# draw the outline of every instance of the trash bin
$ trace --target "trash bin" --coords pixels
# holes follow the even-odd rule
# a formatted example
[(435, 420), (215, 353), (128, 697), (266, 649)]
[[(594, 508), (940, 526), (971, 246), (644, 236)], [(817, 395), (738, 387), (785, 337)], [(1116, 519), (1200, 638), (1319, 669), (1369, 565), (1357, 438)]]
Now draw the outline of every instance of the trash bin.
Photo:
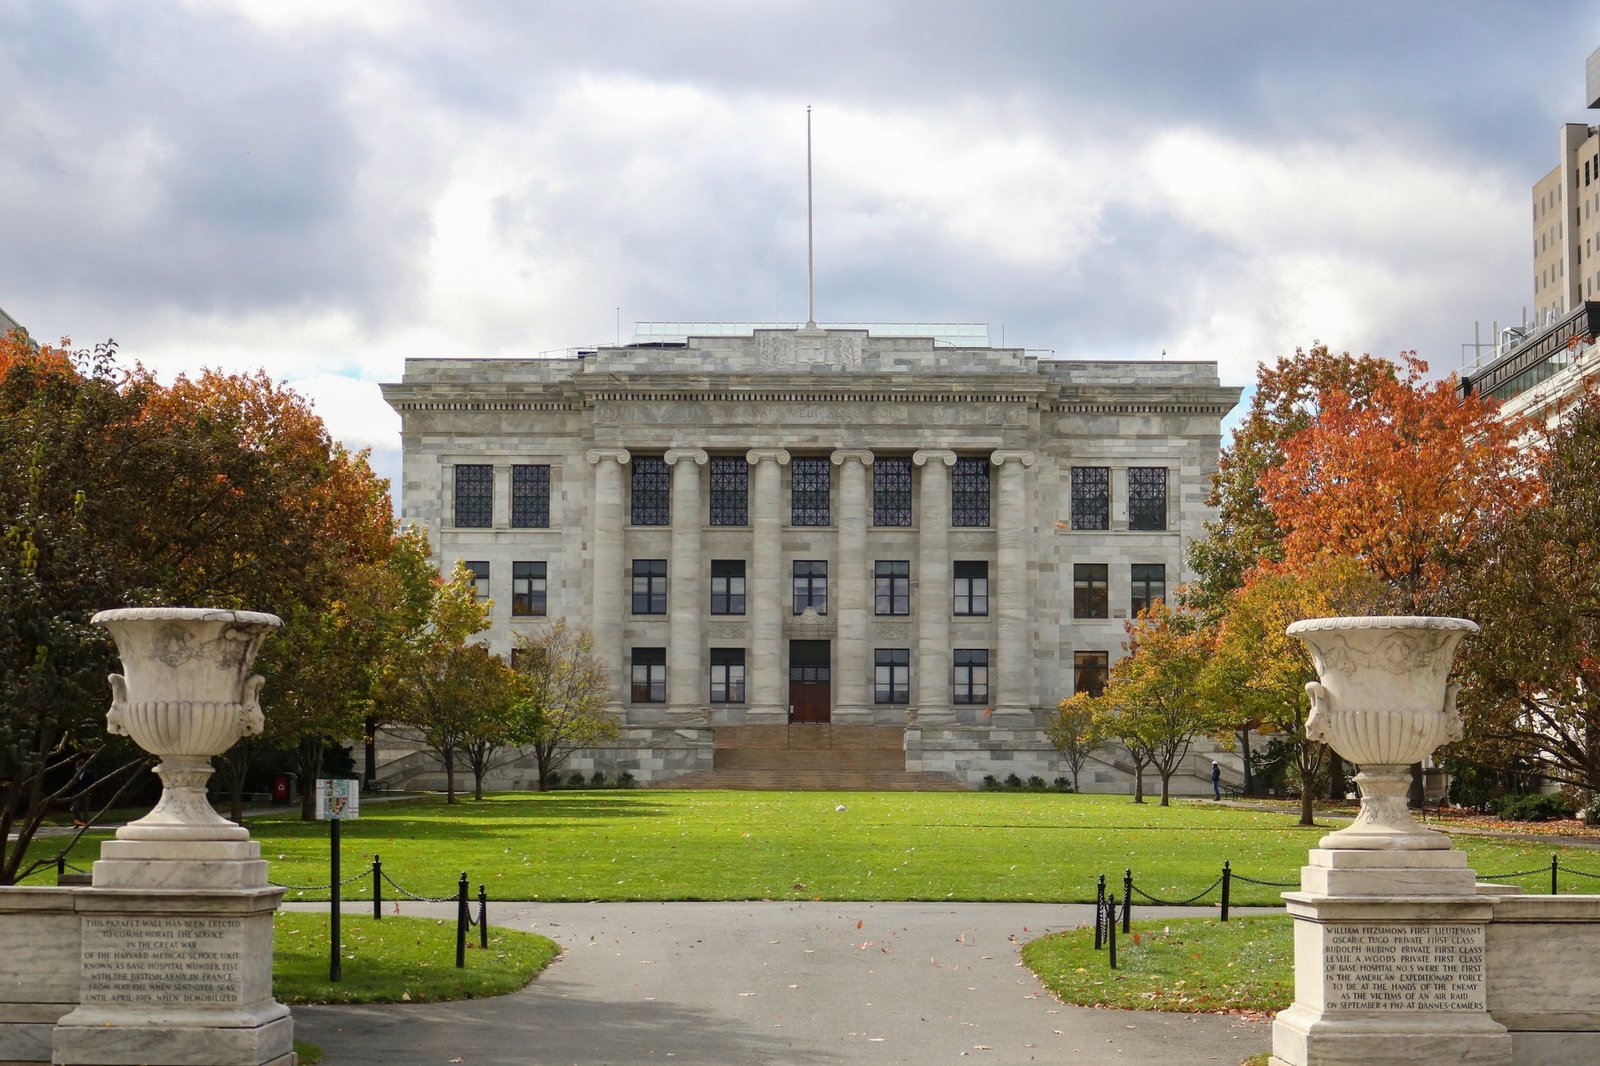
[(272, 787), (272, 802), (286, 804), (292, 802), (295, 798), (295, 789), (296, 775), (292, 773), (281, 773), (274, 776)]

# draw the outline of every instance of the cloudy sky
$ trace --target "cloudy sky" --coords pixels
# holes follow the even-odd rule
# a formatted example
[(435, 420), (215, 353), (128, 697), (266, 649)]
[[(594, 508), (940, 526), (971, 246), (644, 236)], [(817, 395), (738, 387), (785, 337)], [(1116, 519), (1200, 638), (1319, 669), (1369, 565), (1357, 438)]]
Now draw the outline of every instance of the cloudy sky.
[(805, 106), (814, 107), (818, 319), (989, 322), (994, 339), (1077, 358), (1218, 360), (1225, 381), (1248, 382), (1257, 363), (1316, 341), (1386, 356), (1414, 347), (1440, 371), (1457, 368), (1475, 321), (1517, 320), (1531, 300), (1530, 185), (1554, 165), (1560, 123), (1598, 120), (1583, 108), (1584, 58), (1600, 44), (1600, 8), (1576, 1), (1299, 3), (1294, 0), (662, 0), (244, 0), (182, 3), (0, 0), (0, 306), (42, 338), (106, 339), (166, 375), (202, 366), (264, 368), (312, 397), (336, 434), (397, 474), (398, 421), (382, 403), (376, 383), (399, 379), (406, 356), (524, 356), (613, 341), (635, 321), (805, 318)]

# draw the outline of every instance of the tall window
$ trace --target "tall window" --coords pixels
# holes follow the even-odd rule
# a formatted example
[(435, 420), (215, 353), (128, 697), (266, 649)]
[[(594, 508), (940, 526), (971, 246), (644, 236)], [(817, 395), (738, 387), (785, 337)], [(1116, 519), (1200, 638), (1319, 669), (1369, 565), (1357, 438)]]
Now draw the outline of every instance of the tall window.
[(792, 460), (791, 489), (792, 514), (790, 523), (795, 526), (830, 526), (830, 460), (825, 457), (798, 457)]
[(543, 561), (521, 561), (513, 563), (512, 616), (528, 616), (541, 617), (547, 614), (547, 563)]
[(954, 614), (958, 616), (986, 616), (988, 612), (988, 567), (986, 561), (956, 561), (953, 566)]
[(493, 467), (489, 464), (456, 464), (454, 469), (455, 475), (455, 523), (457, 527), (486, 528), (492, 525), (493, 492)]
[(472, 573), (473, 579), (475, 596), (479, 600), (487, 599), (490, 594), (490, 563), (486, 561), (464, 561), (463, 565)]
[(912, 498), (911, 479), (911, 460), (907, 458), (875, 458), (873, 465), (873, 525), (883, 527), (907, 527), (911, 525)]
[(1084, 693), (1097, 698), (1102, 695), (1106, 684), (1108, 673), (1108, 653), (1103, 651), (1079, 651), (1074, 653), (1074, 694)]
[(1074, 565), (1073, 615), (1078, 618), (1105, 618), (1109, 617), (1108, 596), (1108, 564), (1079, 563)]
[(1163, 467), (1148, 468), (1130, 467), (1127, 472), (1128, 482), (1129, 530), (1165, 530), (1167, 526), (1167, 469)]
[(989, 653), (987, 649), (954, 649), (952, 653), (953, 659), (953, 702), (957, 704), (982, 704), (988, 702), (988, 665)]
[(709, 461), (710, 475), (710, 501), (709, 524), (713, 526), (743, 526), (748, 524), (748, 481), (749, 463), (744, 456), (712, 456)]
[(744, 615), (746, 611), (745, 560), (711, 560), (711, 588), (710, 613), (714, 615)]
[(878, 560), (875, 564), (875, 615), (908, 615), (910, 594), (909, 560)]
[(659, 647), (636, 647), (632, 649), (631, 671), (632, 675), (631, 698), (634, 703), (660, 703), (666, 701), (666, 649)]
[(546, 464), (532, 465), (513, 465), (511, 484), (511, 526), (519, 528), (548, 528), (549, 524), (550, 467)]
[(743, 703), (745, 699), (745, 650), (741, 648), (711, 648), (709, 652), (710, 658), (710, 703)]
[(631, 524), (637, 526), (664, 526), (670, 524), (670, 480), (669, 469), (662, 456), (635, 456), (631, 463)]
[(878, 704), (909, 703), (909, 649), (874, 649), (874, 702)]
[(1131, 567), (1132, 593), (1130, 604), (1130, 617), (1135, 616), (1141, 611), (1148, 609), (1156, 600), (1165, 600), (1165, 565), (1160, 563), (1150, 564), (1133, 563)]
[(797, 560), (793, 562), (793, 614), (802, 614), (806, 608), (811, 607), (819, 614), (827, 614), (827, 561)]
[(667, 609), (667, 560), (634, 560), (632, 574), (632, 613), (637, 615), (648, 614), (665, 614)]
[(953, 472), (952, 485), (952, 525), (958, 527), (986, 527), (990, 525), (990, 461), (986, 458), (957, 458)]
[(1072, 467), (1071, 472), (1071, 528), (1075, 530), (1109, 530), (1109, 467)]

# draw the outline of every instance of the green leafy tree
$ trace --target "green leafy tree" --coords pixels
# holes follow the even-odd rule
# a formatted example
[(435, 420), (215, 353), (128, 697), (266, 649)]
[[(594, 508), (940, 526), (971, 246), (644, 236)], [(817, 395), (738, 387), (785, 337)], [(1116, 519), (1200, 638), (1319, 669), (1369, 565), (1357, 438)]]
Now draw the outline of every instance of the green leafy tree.
[(1061, 701), (1056, 715), (1045, 734), (1061, 754), (1071, 775), (1073, 791), (1080, 791), (1079, 779), (1082, 768), (1094, 750), (1105, 741), (1095, 712), (1094, 697), (1083, 691)]
[(594, 653), (592, 636), (585, 628), (569, 626), (563, 619), (556, 619), (534, 634), (519, 635), (512, 662), (518, 678), (510, 736), (513, 741), (532, 750), (537, 764), (540, 790), (546, 789), (550, 778), (573, 751), (616, 738), (620, 730), (606, 706), (610, 684), (604, 667)]

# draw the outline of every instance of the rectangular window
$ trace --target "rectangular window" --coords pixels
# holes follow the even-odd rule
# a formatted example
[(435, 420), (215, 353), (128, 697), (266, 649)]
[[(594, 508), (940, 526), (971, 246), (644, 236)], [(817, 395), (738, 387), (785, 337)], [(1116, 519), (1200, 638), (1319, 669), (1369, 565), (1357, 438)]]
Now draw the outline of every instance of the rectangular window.
[(710, 501), (709, 524), (713, 526), (743, 526), (748, 524), (748, 482), (749, 464), (744, 456), (712, 456), (710, 460)]
[(909, 649), (874, 649), (874, 702), (878, 704), (901, 704), (909, 702)]
[(1165, 599), (1165, 564), (1144, 564), (1136, 563), (1131, 565), (1132, 589), (1130, 605), (1130, 618), (1153, 605), (1156, 601)]
[(1165, 530), (1167, 526), (1167, 468), (1153, 468), (1130, 467), (1127, 472), (1128, 488), (1129, 530)]
[(486, 561), (464, 561), (463, 564), (473, 575), (475, 595), (478, 600), (483, 600), (490, 597), (490, 563)]
[(1072, 467), (1071, 472), (1071, 528), (1075, 530), (1109, 530), (1109, 467)]
[(953, 566), (953, 588), (954, 602), (953, 613), (957, 616), (986, 616), (988, 612), (988, 567), (986, 561), (956, 561)]
[(714, 615), (744, 615), (746, 611), (745, 560), (711, 560), (711, 590), (710, 613)]
[(955, 704), (982, 704), (988, 702), (988, 663), (989, 653), (987, 649), (954, 649), (952, 653), (953, 659), (953, 686), (952, 699)]
[(952, 477), (952, 525), (956, 527), (986, 527), (990, 525), (990, 461), (986, 458), (957, 458)]
[(511, 526), (518, 528), (549, 528), (550, 466), (545, 464), (532, 465), (513, 465), (511, 485)]
[(745, 650), (741, 648), (710, 648), (710, 703), (743, 703), (745, 699)]
[(631, 672), (631, 700), (636, 703), (661, 703), (666, 701), (666, 649), (659, 647), (636, 647), (632, 649)]
[(665, 526), (670, 524), (670, 480), (669, 469), (662, 456), (634, 456), (631, 461), (631, 524), (635, 526)]
[(1108, 564), (1079, 563), (1074, 565), (1073, 615), (1077, 618), (1108, 618)]
[(542, 561), (521, 561), (513, 563), (512, 616), (544, 617), (547, 612), (547, 563)]
[(793, 564), (793, 614), (802, 614), (807, 607), (814, 608), (817, 614), (824, 616), (827, 612), (827, 561), (797, 560)]
[(1108, 672), (1108, 653), (1103, 651), (1080, 651), (1074, 653), (1074, 694), (1086, 693), (1094, 698), (1102, 695), (1106, 684)]
[(667, 560), (634, 560), (632, 572), (632, 613), (638, 615), (652, 614), (657, 615), (665, 614), (667, 609)]
[(910, 581), (908, 560), (878, 560), (875, 564), (875, 614), (882, 616), (909, 615)]
[(912, 513), (911, 462), (910, 458), (875, 458), (873, 465), (873, 525), (883, 527), (910, 527)]
[(791, 524), (795, 526), (829, 526), (831, 520), (830, 511), (831, 461), (826, 457), (797, 457), (792, 460), (791, 489)]
[(456, 464), (454, 468), (455, 484), (455, 523), (457, 527), (478, 528), (489, 528), (492, 523), (493, 497), (493, 467), (489, 464)]

